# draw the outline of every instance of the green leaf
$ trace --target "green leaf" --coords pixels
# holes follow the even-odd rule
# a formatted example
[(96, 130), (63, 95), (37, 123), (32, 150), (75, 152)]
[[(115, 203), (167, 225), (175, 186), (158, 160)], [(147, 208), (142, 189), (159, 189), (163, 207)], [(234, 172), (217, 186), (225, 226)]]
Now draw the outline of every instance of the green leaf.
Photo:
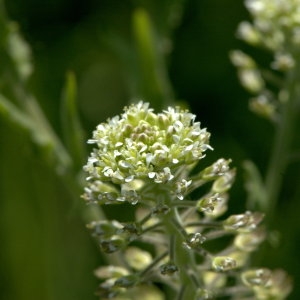
[(6, 66), (6, 71), (13, 72), (15, 79), (19, 80), (23, 82), (27, 80), (31, 74), (33, 69), (32, 60), (31, 50), (28, 44), (22, 36), (19, 31), (19, 27), (17, 23), (11, 21), (7, 18), (6, 13), (4, 6), (3, 1), (0, 1), (0, 45), (1, 57), (2, 73), (3, 71), (3, 62), (5, 66)]
[(139, 83), (141, 96), (143, 97), (143, 100), (151, 102), (151, 104), (155, 109), (159, 110), (173, 102), (173, 95), (167, 74), (164, 58), (159, 48), (160, 41), (158, 37), (155, 33), (148, 13), (143, 9), (136, 9), (133, 14), (133, 31), (136, 44), (136, 48), (139, 62), (140, 81)]
[[(46, 158), (50, 164), (54, 164), (55, 170), (60, 174), (65, 173), (72, 163), (68, 154), (63, 147), (59, 140), (55, 134), (47, 124), (41, 119), (35, 118), (35, 114), (31, 115), (30, 113), (23, 112), (16, 106), (11, 102), (4, 96), (0, 94), (0, 115), (10, 123), (24, 131), (29, 134), (33, 142), (41, 148)], [(38, 111), (38, 106), (31, 105), (33, 106), (31, 107)], [(35, 104), (35, 101), (30, 103)]]
[(78, 112), (77, 103), (77, 86), (76, 79), (74, 73), (70, 72), (67, 73), (65, 86), (63, 90), (61, 108), (61, 119), (63, 132), (63, 136), (66, 147), (72, 158), (76, 169), (80, 169), (82, 166), (86, 158), (84, 136)]

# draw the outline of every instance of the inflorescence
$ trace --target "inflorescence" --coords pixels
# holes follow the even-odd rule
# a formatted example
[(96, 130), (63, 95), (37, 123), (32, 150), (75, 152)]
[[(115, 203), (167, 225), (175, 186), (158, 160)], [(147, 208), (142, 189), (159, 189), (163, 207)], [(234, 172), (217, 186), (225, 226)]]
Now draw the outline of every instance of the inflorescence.
[[(253, 20), (252, 22), (248, 21), (241, 22), (238, 28), (237, 36), (250, 45), (263, 50), (263, 52), (271, 54), (269, 59), (265, 58), (263, 63), (255, 61), (251, 56), (240, 50), (233, 50), (230, 55), (232, 62), (237, 68), (240, 81), (243, 87), (254, 95), (250, 100), (249, 106), (252, 111), (274, 122), (279, 122), (281, 106), (288, 101), (290, 96), (286, 86), (286, 79), (295, 77), (298, 78), (299, 75), (293, 75), (296, 71), (298, 67), (300, 39), (300, 0), (246, 0), (245, 4)], [(264, 64), (268, 61), (267, 65)]]
[[(121, 295), (142, 295), (142, 290), (155, 295), (157, 300), (163, 298), (154, 283), (165, 284), (185, 299), (214, 299), (223, 295), (232, 295), (232, 299), (243, 299), (255, 295), (256, 299), (284, 299), (291, 289), (290, 278), (282, 270), (272, 271), (262, 268), (248, 269), (249, 256), (265, 238), (265, 233), (260, 225), (264, 214), (249, 211), (219, 219), (227, 211), (228, 191), (234, 182), (235, 170), (229, 167), (231, 160), (221, 158), (211, 165), (198, 170), (197, 163), (204, 158), (206, 150), (212, 150), (209, 141), (210, 134), (195, 121), (195, 115), (179, 108), (169, 108), (161, 113), (154, 113), (147, 103), (140, 102), (126, 108), (123, 114), (97, 126), (89, 143), (96, 145), (84, 168), (88, 175), (86, 188), (83, 197), (87, 203), (94, 205), (118, 204), (134, 210), (135, 216), (125, 222), (114, 220), (97, 220), (87, 225), (103, 252), (109, 254), (118, 253), (123, 257), (119, 266), (110, 265), (101, 267), (94, 272), (101, 281), (97, 293), (100, 299), (117, 299)], [(228, 238), (226, 243), (218, 241), (223, 237)]]

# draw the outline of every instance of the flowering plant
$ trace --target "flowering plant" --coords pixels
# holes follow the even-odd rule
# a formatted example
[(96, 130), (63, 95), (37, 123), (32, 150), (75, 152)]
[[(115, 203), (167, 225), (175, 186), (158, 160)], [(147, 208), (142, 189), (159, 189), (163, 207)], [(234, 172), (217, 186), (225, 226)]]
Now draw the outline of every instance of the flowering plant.
[[(205, 150), (213, 150), (209, 143), (210, 134), (195, 121), (196, 116), (185, 110), (170, 107), (161, 113), (155, 114), (148, 103), (140, 102), (126, 108), (123, 114), (97, 126), (89, 143), (96, 145), (83, 169), (88, 173), (87, 184), (83, 198), (90, 204), (103, 205), (129, 203), (134, 206), (134, 217), (125, 222), (117, 220), (98, 220), (91, 222), (88, 226), (103, 252), (108, 254), (121, 253), (121, 265), (111, 265), (99, 268), (95, 273), (102, 281), (97, 292), (101, 299), (110, 299), (123, 294), (129, 296), (151, 282), (152, 293), (158, 293), (152, 283), (161, 283), (168, 286), (179, 299), (209, 299), (227, 295), (240, 299), (253, 293), (260, 299), (265, 299), (261, 295), (275, 299), (282, 299), (290, 292), (290, 280), (282, 270), (273, 272), (267, 269), (247, 269), (249, 254), (255, 250), (265, 237), (264, 231), (259, 225), (263, 218), (263, 213), (247, 211), (243, 214), (233, 215), (220, 219), (227, 209), (228, 191), (234, 182), (235, 170), (229, 167), (231, 160), (220, 159), (211, 165), (198, 170), (195, 165), (205, 157)], [(215, 240), (229, 236), (228, 241), (221, 247), (211, 248)], [(124, 209), (131, 209), (124, 205)]]

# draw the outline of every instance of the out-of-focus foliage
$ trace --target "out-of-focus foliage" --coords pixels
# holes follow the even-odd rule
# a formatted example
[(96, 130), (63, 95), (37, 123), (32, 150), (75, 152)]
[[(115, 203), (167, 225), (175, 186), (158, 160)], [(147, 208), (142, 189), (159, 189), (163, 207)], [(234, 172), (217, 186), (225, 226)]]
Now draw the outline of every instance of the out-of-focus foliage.
[[(247, 106), (248, 95), (240, 87), (234, 70), (227, 55), (231, 49), (245, 47), (234, 35), (238, 22), (248, 18), (242, 0), (126, 0), (120, 1), (100, 0), (73, 1), (69, 0), (7, 0), (2, 3), (10, 19), (17, 23), (10, 23), (11, 39), (7, 42), (7, 24), (1, 10), (0, 35), (0, 84), (1, 102), (7, 104), (5, 113), (1, 107), (0, 126), (0, 234), (1, 244), (0, 259), (1, 299), (10, 300), (44, 299), (48, 300), (93, 299), (97, 283), (91, 272), (103, 261), (97, 248), (87, 233), (83, 219), (89, 218), (85, 207), (79, 198), (81, 177), (78, 167), (86, 149), (80, 149), (80, 140), (84, 135), (74, 136), (69, 140), (63, 139), (66, 124), (79, 131), (90, 133), (94, 127), (108, 117), (118, 114), (123, 106), (132, 100), (142, 99), (159, 108), (162, 102), (182, 101), (197, 115), (203, 126), (213, 133), (211, 143), (216, 150), (206, 158), (212, 161), (221, 156), (231, 157), (237, 169), (237, 179), (231, 195), (231, 212), (235, 213), (245, 208), (246, 194), (243, 188), (243, 174), (242, 163), (246, 158), (255, 162), (263, 175), (271, 150), (273, 129), (267, 122), (252, 115)], [(296, 283), (300, 281), (299, 258), (296, 246), (300, 236), (300, 226), (298, 213), (300, 209), (299, 152), (291, 155), (291, 163), (283, 178), (283, 187), (271, 226), (273, 230), (261, 260), (265, 267), (282, 267), (292, 275)], [(83, 129), (76, 118), (61, 113), (63, 98), (66, 110), (72, 110), (73, 101), (77, 101)], [(41, 115), (29, 104), (39, 103), (49, 123), (38, 128), (36, 124)], [(53, 152), (65, 162), (65, 173), (53, 167)], [(299, 299), (300, 289), (297, 285), (290, 299)], [(77, 75), (77, 98), (74, 78), (70, 74), (66, 82), (66, 73)], [(59, 144), (47, 144), (48, 136), (52, 142), (58, 137)], [(16, 60), (21, 68), (13, 70), (11, 66)], [(263, 62), (270, 58), (259, 53), (259, 59)], [(12, 58), (6, 56), (13, 43)], [(75, 165), (68, 165), (68, 155), (74, 161)], [(293, 148), (299, 149), (300, 141), (296, 140)], [(27, 41), (28, 47), (22, 41), (23, 37)]]

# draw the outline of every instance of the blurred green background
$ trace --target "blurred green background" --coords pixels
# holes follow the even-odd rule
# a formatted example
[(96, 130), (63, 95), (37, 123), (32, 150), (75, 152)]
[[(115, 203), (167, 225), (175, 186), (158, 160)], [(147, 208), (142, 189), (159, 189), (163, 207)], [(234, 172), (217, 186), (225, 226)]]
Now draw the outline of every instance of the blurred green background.
[[(151, 103), (157, 108), (175, 101), (187, 105), (212, 135), (211, 143), (215, 150), (207, 156), (208, 163), (220, 157), (231, 158), (238, 171), (237, 179), (231, 194), (230, 210), (235, 213), (245, 210), (247, 196), (245, 191), (242, 164), (245, 159), (253, 160), (264, 175), (272, 145), (273, 129), (268, 122), (252, 114), (248, 109), (248, 95), (239, 85), (235, 70), (228, 58), (229, 50), (246, 47), (234, 37), (238, 22), (249, 18), (241, 0), (42, 0), (6, 0), (5, 5), (8, 16), (19, 24), (20, 31), (32, 50), (34, 71), (25, 88), (35, 95), (47, 118), (59, 137), (63, 136), (61, 101), (67, 72), (72, 71), (76, 75), (78, 88), (78, 107), (86, 140), (97, 124), (121, 112), (123, 106), (133, 100), (142, 99)], [(79, 197), (80, 191), (63, 180), (45, 159), (45, 155), (21, 129), (0, 118), (0, 225), (0, 298), (4, 300), (82, 300), (95, 299), (94, 292), (98, 283), (92, 273), (102, 261), (97, 247), (85, 229), (84, 205)], [(294, 277), (295, 289), (289, 299), (300, 299), (300, 261), (298, 252), (300, 240), (300, 225), (299, 221), (300, 197), (299, 150), (293, 162), (283, 177), (283, 188), (272, 226), (274, 238), (268, 244), (268, 255), (264, 255), (260, 264), (267, 267), (284, 268)], [(143, 39), (144, 14), (149, 16), (152, 26), (152, 40), (147, 40), (147, 31)], [(294, 142), (295, 149), (300, 149), (299, 139)], [(0, 88), (5, 91), (5, 87), (0, 81)], [(72, 174), (76, 176), (78, 168)]]

